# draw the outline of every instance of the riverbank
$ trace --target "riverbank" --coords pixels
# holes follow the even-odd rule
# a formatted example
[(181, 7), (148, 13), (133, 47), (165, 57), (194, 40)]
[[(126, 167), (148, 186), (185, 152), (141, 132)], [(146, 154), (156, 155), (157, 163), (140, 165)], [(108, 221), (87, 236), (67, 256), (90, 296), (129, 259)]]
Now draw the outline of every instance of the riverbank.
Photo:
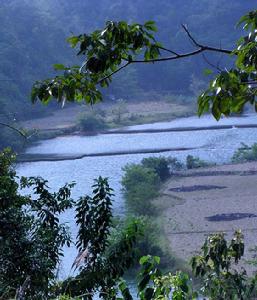
[(126, 126), (172, 120), (181, 117), (186, 117), (194, 114), (194, 110), (193, 105), (188, 104), (186, 105), (159, 100), (160, 101), (141, 101), (136, 103), (132, 102), (126, 102), (126, 111), (119, 115), (120, 121), (116, 120), (116, 114), (115, 110), (117, 105), (116, 103), (100, 103), (94, 106), (84, 105), (75, 105), (54, 111), (50, 116), (25, 121), (21, 122), (21, 126), (27, 130), (34, 131), (39, 135), (40, 139), (48, 138), (74, 133), (77, 129), (77, 123), (79, 116), (85, 112), (93, 112), (103, 114), (106, 123), (110, 129), (119, 128)]
[(217, 166), (179, 172), (164, 184), (159, 197), (154, 202), (163, 219), (164, 229), (166, 237), (174, 254), (188, 263), (191, 257), (199, 251), (207, 235), (217, 232), (225, 232), (227, 240), (231, 238), (234, 231), (241, 228), (245, 238), (245, 254), (243, 264), (247, 271), (252, 272), (256, 269), (252, 265), (246, 264), (246, 260), (250, 260), (255, 253), (250, 250), (256, 246), (257, 220), (257, 203), (256, 199), (257, 189), (257, 162), (249, 163)]

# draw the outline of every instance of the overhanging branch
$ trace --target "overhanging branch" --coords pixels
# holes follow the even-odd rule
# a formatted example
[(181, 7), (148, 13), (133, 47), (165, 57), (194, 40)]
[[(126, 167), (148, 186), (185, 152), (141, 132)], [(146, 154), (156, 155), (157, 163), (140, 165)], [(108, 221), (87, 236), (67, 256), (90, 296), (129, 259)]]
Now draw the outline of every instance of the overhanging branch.
[(37, 131), (35, 130), (36, 131), (32, 132), (32, 134), (28, 135), (21, 130), (13, 126), (6, 123), (0, 122), (0, 126), (3, 126), (8, 128), (14, 131), (15, 131), (25, 139), (26, 139), (26, 140), (30, 138), (34, 135), (35, 135)]

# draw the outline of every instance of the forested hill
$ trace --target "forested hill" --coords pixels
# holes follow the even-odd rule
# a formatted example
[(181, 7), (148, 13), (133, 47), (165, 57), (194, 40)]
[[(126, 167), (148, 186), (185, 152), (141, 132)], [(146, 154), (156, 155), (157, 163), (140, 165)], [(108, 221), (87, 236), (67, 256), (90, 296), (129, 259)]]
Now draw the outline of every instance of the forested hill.
[[(122, 0), (77, 0), (73, 1), (61, 0), (9, 0), (1, 2), (0, 10), (1, 54), (0, 84), (1, 92), (0, 100), (2, 116), (14, 111), (16, 118), (27, 118), (32, 111), (42, 111), (42, 105), (32, 108), (29, 99), (29, 93), (33, 81), (47, 77), (52, 74), (51, 65), (55, 63), (71, 64), (76, 61), (71, 50), (64, 40), (68, 35), (91, 31), (102, 27), (107, 20), (123, 20), (142, 23), (148, 20), (155, 20), (159, 29), (158, 37), (161, 42), (171, 49), (179, 51), (186, 51), (193, 48), (181, 29), (181, 23), (186, 23), (196, 38), (203, 43), (208, 43), (215, 46), (232, 47), (236, 38), (240, 37), (241, 31), (235, 29), (235, 24), (241, 15), (252, 9), (256, 8), (256, 0), (245, 1), (239, 0), (153, 0), (149, 1), (143, 0), (126, 1)], [(133, 98), (138, 98), (141, 92), (154, 91), (158, 94), (163, 94), (167, 92), (174, 94), (189, 94), (194, 92), (194, 88), (203, 80), (202, 69), (209, 66), (201, 57), (197, 58), (193, 57), (184, 61), (171, 62), (131, 68), (121, 74), (119, 80), (114, 80), (114, 85), (108, 92), (118, 97)], [(219, 60), (220, 64), (224, 63), (224, 58), (208, 56), (214, 64)]]

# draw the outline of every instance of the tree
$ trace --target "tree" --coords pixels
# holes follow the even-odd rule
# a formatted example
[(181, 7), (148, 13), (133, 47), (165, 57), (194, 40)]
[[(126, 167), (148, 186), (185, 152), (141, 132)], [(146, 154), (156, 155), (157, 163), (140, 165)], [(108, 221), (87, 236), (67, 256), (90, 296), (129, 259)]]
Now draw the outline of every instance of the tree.
[[(181, 59), (207, 52), (216, 52), (235, 57), (235, 67), (230, 70), (222, 70), (218, 68), (218, 73), (210, 82), (209, 88), (198, 97), (198, 114), (200, 115), (210, 110), (217, 120), (223, 115), (227, 116), (234, 112), (241, 112), (246, 102), (254, 105), (257, 110), (257, 105), (255, 101), (257, 77), (256, 71), (257, 59), (257, 11), (251, 11), (240, 19), (238, 25), (242, 25), (248, 34), (239, 40), (235, 49), (225, 49), (205, 45), (197, 41), (186, 26), (182, 25), (184, 31), (196, 50), (180, 53), (165, 47), (155, 39), (154, 34), (157, 30), (154, 21), (149, 21), (144, 24), (134, 24), (130, 25), (123, 21), (119, 22), (108, 21), (104, 30), (97, 30), (90, 34), (83, 34), (71, 37), (67, 39), (73, 48), (78, 48), (78, 55), (83, 55), (84, 59), (82, 66), (74, 66), (70, 68), (60, 64), (54, 66), (56, 70), (64, 71), (64, 74), (51, 79), (36, 82), (33, 87), (31, 97), (33, 102), (40, 101), (47, 102), (54, 96), (59, 102), (72, 101), (85, 101), (92, 104), (102, 100), (101, 88), (108, 87), (112, 79), (113, 75), (134, 64), (142, 64), (164, 62)], [(169, 56), (162, 56), (167, 52)]]
[[(60, 64), (54, 66), (58, 70), (63, 70), (65, 74), (40, 82), (36, 82), (32, 90), (32, 101), (48, 102), (52, 96), (61, 102), (78, 100), (94, 104), (102, 99), (102, 94), (98, 87), (105, 87), (110, 84), (112, 76), (132, 64), (151, 63), (176, 60), (210, 51), (234, 56), (236, 61), (234, 70), (220, 70), (217, 76), (212, 80), (208, 89), (198, 99), (198, 111), (199, 115), (210, 109), (215, 118), (219, 119), (222, 114), (227, 115), (233, 112), (241, 111), (245, 104), (249, 102), (257, 107), (255, 100), (256, 93), (257, 37), (257, 11), (253, 11), (241, 18), (240, 22), (248, 32), (247, 36), (239, 40), (237, 48), (230, 50), (213, 47), (199, 43), (184, 24), (183, 29), (196, 49), (185, 53), (178, 53), (161, 45), (155, 38), (153, 34), (156, 30), (154, 22), (148, 21), (144, 25), (136, 24), (129, 25), (125, 22), (107, 22), (105, 30), (95, 31), (89, 35), (85, 34), (69, 38), (72, 47), (79, 47), (78, 55), (85, 55), (85, 60), (82, 66), (66, 67)], [(124, 271), (131, 263), (131, 251), (138, 232), (137, 226), (129, 229), (130, 235), (125, 234), (116, 247), (108, 249), (108, 239), (110, 235), (111, 213), (111, 191), (106, 180), (100, 177), (93, 190), (94, 196), (81, 198), (77, 207), (77, 221), (80, 226), (77, 245), (80, 253), (76, 262), (77, 267), (83, 262), (79, 275), (74, 279), (68, 279), (64, 290), (75, 296), (83, 293), (82, 297), (92, 299), (94, 293), (99, 290), (101, 298), (108, 299), (115, 299), (117, 292), (117, 284)], [(232, 261), (237, 264), (243, 253), (243, 244), (240, 232), (236, 234), (228, 247), (223, 235), (216, 235), (209, 238), (204, 245), (202, 254), (191, 261), (196, 276), (202, 276), (204, 280), (204, 291), (208, 297), (215, 299), (249, 299), (255, 290), (255, 279), (249, 280), (244, 272), (230, 271)], [(53, 268), (58, 263), (60, 247), (68, 239), (59, 232), (59, 224), (55, 217), (55, 213), (59, 213), (70, 205), (66, 200), (68, 195), (66, 191), (64, 196), (59, 194), (51, 195), (46, 188), (46, 182), (39, 179), (24, 180), (24, 185), (30, 185), (35, 186), (39, 199), (35, 206), (39, 219), (39, 237), (46, 239), (46, 245), (50, 245), (54, 252), (48, 248), (43, 250), (46, 258), (50, 260), (50, 268), (46, 270), (47, 276), (42, 279), (52, 278)], [(196, 297), (188, 283), (189, 277), (180, 273), (163, 277), (156, 267), (159, 262), (158, 258), (145, 257), (141, 259), (142, 270), (139, 285), (139, 294), (141, 299), (168, 299), (173, 292), (173, 299), (191, 299)], [(9, 214), (14, 209), (15, 216), (19, 215), (22, 222), (16, 222), (19, 234), (17, 241), (22, 238), (21, 243), (33, 234), (28, 231), (30, 222), (34, 221), (35, 215), (26, 215), (22, 209), (24, 198), (17, 197), (17, 186), (14, 181), (14, 174), (9, 172), (8, 163), (3, 163), (4, 181), (12, 191), (5, 196), (8, 201), (11, 196), (11, 207), (3, 207), (3, 212)], [(124, 299), (132, 299), (126, 284), (122, 282), (118, 285)], [(11, 254), (3, 263), (12, 259)], [(4, 268), (10, 276), (9, 267)], [(169, 56), (163, 57), (163, 53), (169, 53)], [(12, 216), (8, 216), (7, 220), (12, 220)], [(22, 284), (27, 284), (27, 277)], [(12, 199), (16, 199), (13, 207)], [(58, 234), (53, 239), (52, 234)], [(26, 272), (20, 273), (23, 277)], [(44, 207), (46, 201), (47, 211)]]
[[(0, 153), (0, 241), (0, 262), (1, 266), (0, 279), (0, 299), (8, 299), (14, 296), (18, 288), (25, 284), (29, 287), (23, 292), (23, 296), (27, 299), (43, 298), (47, 295), (50, 284), (56, 277), (56, 268), (62, 255), (62, 248), (64, 244), (70, 244), (70, 237), (65, 225), (59, 222), (59, 215), (64, 211), (72, 206), (72, 201), (70, 198), (70, 190), (73, 186), (73, 184), (66, 185), (57, 192), (52, 194), (48, 190), (47, 182), (41, 178), (22, 178), (20, 185), (17, 182), (16, 174), (12, 166), (15, 156), (9, 150)], [(35, 199), (30, 196), (24, 196), (20, 195), (18, 189), (25, 187), (33, 188)]]
[[(140, 221), (134, 220), (122, 227), (119, 235), (111, 244), (112, 233), (114, 229), (112, 211), (112, 190), (109, 186), (106, 178), (98, 178), (93, 186), (93, 196), (81, 197), (77, 203), (71, 199), (71, 189), (75, 183), (67, 184), (54, 193), (50, 193), (47, 181), (40, 178), (21, 178), (20, 184), (12, 165), (15, 157), (9, 149), (0, 154), (0, 262), (1, 266), (0, 277), (0, 299), (10, 299), (16, 295), (16, 299), (46, 299), (53, 298), (61, 293), (67, 293), (74, 295), (88, 294), (87, 299), (91, 299), (95, 293), (99, 292), (105, 299), (116, 294), (119, 279), (134, 262), (135, 253), (133, 249), (137, 239), (142, 234)], [(78, 234), (76, 244), (79, 254), (73, 266), (79, 270), (77, 277), (67, 279), (60, 287), (55, 284), (57, 276), (57, 268), (63, 254), (63, 245), (70, 246), (73, 242), (70, 236), (68, 227), (60, 222), (60, 215), (74, 206), (76, 212), (76, 222), (78, 226)], [(27, 186), (33, 190), (34, 195), (21, 196), (18, 190)]]

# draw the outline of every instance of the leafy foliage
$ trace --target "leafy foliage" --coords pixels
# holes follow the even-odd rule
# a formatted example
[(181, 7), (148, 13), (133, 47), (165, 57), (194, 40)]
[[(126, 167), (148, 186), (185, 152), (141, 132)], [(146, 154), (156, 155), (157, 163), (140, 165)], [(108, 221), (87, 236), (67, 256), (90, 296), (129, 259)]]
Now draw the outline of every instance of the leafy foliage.
[(87, 112), (81, 114), (78, 119), (78, 126), (81, 131), (88, 132), (96, 132), (100, 130), (106, 129), (107, 126), (104, 120), (99, 114), (92, 112)]
[[(98, 87), (108, 87), (114, 74), (125, 68), (131, 64), (173, 60), (195, 55), (206, 51), (219, 52), (232, 55), (236, 58), (235, 68), (229, 70), (225, 69), (224, 71), (218, 68), (219, 74), (211, 81), (208, 89), (199, 96), (198, 103), (198, 114), (200, 115), (210, 110), (217, 120), (223, 115), (227, 116), (234, 112), (241, 112), (244, 106), (248, 102), (255, 105), (256, 88), (256, 63), (257, 59), (256, 42), (256, 34), (257, 30), (255, 26), (256, 11), (252, 11), (247, 15), (241, 18), (239, 24), (245, 24), (243, 28), (249, 31), (247, 36), (239, 40), (237, 48), (232, 51), (203, 45), (197, 42), (185, 26), (182, 27), (191, 41), (197, 49), (195, 51), (180, 54), (164, 47), (156, 40), (153, 34), (157, 29), (153, 21), (149, 21), (143, 24), (134, 23), (130, 25), (123, 21), (118, 22), (108, 21), (103, 30), (97, 30), (90, 34), (83, 34), (71, 37), (67, 40), (73, 48), (78, 48), (78, 55), (85, 56), (84, 62), (81, 67), (75, 66), (70, 68), (63, 65), (55, 65), (56, 69), (64, 71), (64, 75), (40, 82), (36, 82), (32, 90), (32, 101), (34, 102), (38, 99), (43, 102), (48, 102), (51, 97), (63, 102), (76, 100), (80, 101), (84, 100), (88, 103), (92, 104), (102, 100), (102, 94)], [(160, 57), (165, 51), (174, 55), (167, 57)]]
[(211, 166), (212, 164), (203, 160), (201, 160), (201, 159), (197, 157), (193, 157), (192, 155), (188, 155), (186, 158), (186, 165), (187, 169), (191, 169), (204, 167)]
[(132, 61), (135, 56), (144, 51), (144, 59), (151, 59), (156, 58), (160, 55), (159, 48), (160, 44), (156, 42), (152, 34), (156, 29), (154, 22), (150, 21), (143, 25), (137, 24), (128, 25), (125, 21), (117, 22), (108, 21), (104, 29), (95, 31), (89, 35), (85, 34), (68, 38), (68, 41), (73, 48), (78, 47), (77, 55), (82, 55), (86, 57), (85, 61), (81, 67), (77, 66), (70, 68), (60, 64), (55, 65), (55, 69), (64, 70), (64, 75), (40, 82), (35, 83), (32, 90), (32, 103), (38, 99), (43, 102), (48, 102), (52, 96), (59, 101), (80, 101), (84, 100), (88, 103), (93, 104), (102, 100), (102, 95), (97, 86), (104, 87), (108, 87), (113, 73), (117, 72), (122, 61), (126, 61), (127, 66)]
[(170, 176), (172, 171), (174, 171), (178, 170), (182, 168), (182, 164), (175, 158), (170, 157), (166, 158), (161, 156), (159, 157), (154, 157), (144, 158), (141, 163), (144, 167), (151, 169), (153, 169), (158, 176), (159, 176), (161, 181), (165, 180)]
[(154, 214), (154, 208), (151, 202), (158, 194), (158, 190), (160, 182), (160, 179), (157, 173), (155, 173), (153, 169), (148, 168), (141, 165), (132, 164), (124, 167), (125, 174), (122, 179), (122, 186), (123, 184), (125, 198), (129, 209), (140, 215), (148, 215)]
[(236, 163), (243, 162), (252, 161), (256, 161), (257, 159), (257, 143), (255, 143), (251, 146), (250, 147), (247, 145), (243, 143), (241, 143), (241, 147), (237, 150), (235, 152), (232, 157), (232, 162)]
[(166, 158), (161, 156), (159, 157), (151, 157), (143, 159), (140, 164), (129, 164), (124, 167), (123, 170), (125, 173), (122, 179), (122, 183), (124, 190), (125, 196), (129, 207), (139, 214), (144, 215), (153, 213), (153, 208), (151, 204), (151, 200), (155, 198), (158, 194), (159, 187), (161, 182), (165, 180), (171, 175), (173, 171), (178, 170), (182, 168), (182, 164), (175, 158), (170, 157)]
[[(86, 292), (93, 295), (99, 291), (104, 299), (108, 299), (110, 293), (116, 296), (118, 280), (134, 262), (135, 255), (134, 246), (138, 238), (142, 233), (141, 229), (142, 225), (140, 221), (134, 219), (121, 229), (120, 235), (114, 242), (110, 244), (112, 232), (112, 190), (109, 186), (106, 178), (99, 177), (93, 186), (93, 196), (81, 197), (76, 204), (70, 197), (74, 183), (67, 184), (54, 193), (49, 192), (48, 182), (39, 177), (21, 178), (21, 184), (17, 183), (16, 173), (11, 166), (15, 158), (9, 149), (0, 155), (0, 172), (1, 176), (0, 185), (0, 261), (1, 265), (0, 280), (0, 299), (9, 299), (17, 293), (21, 293), (23, 298), (30, 299), (40, 299), (53, 297), (63, 291), (68, 292), (73, 295), (80, 295)], [(76, 245), (79, 253), (73, 265), (80, 270), (77, 276), (66, 281), (59, 287), (55, 285), (56, 269), (63, 254), (63, 245), (70, 246), (72, 242), (67, 227), (60, 223), (60, 215), (74, 206), (76, 211), (76, 222), (78, 226), (78, 233)], [(18, 189), (27, 187), (33, 190), (33, 196), (29, 195), (24, 196), (20, 195)]]
[(256, 21), (257, 11), (251, 11), (240, 19), (238, 25), (244, 25), (243, 28), (248, 31), (248, 35), (239, 39), (237, 47), (232, 53), (236, 58), (235, 68), (230, 70), (221, 71), (210, 83), (209, 87), (205, 92), (201, 94), (198, 100), (198, 114), (200, 115), (210, 109), (214, 117), (218, 120), (220, 119), (221, 115), (227, 116), (234, 112), (241, 112), (245, 104), (249, 102), (257, 108), (257, 105), (255, 97), (257, 92), (256, 86), (257, 48), (257, 26)]
[(228, 245), (224, 237), (224, 234), (218, 234), (210, 235), (206, 240), (202, 248), (202, 254), (192, 258), (192, 268), (196, 277), (203, 277), (204, 283), (202, 290), (204, 294), (212, 299), (249, 299), (255, 295), (256, 289), (256, 277), (251, 279), (247, 277), (246, 271), (243, 269), (239, 270), (233, 268), (233, 264), (238, 264), (244, 253), (244, 249), (243, 236), (240, 231), (236, 231), (233, 238)]
[(59, 222), (59, 215), (66, 209), (71, 207), (70, 190), (74, 184), (64, 186), (57, 192), (52, 194), (48, 190), (47, 182), (39, 178), (34, 178), (22, 179), (21, 187), (30, 187), (34, 189), (35, 200), (30, 196), (21, 196), (18, 191), (19, 186), (16, 182), (16, 174), (12, 167), (14, 157), (10, 151), (7, 150), (1, 153), (0, 162), (1, 177), (0, 184), (0, 217), (1, 221), (0, 237), (1, 241), (0, 248), (0, 261), (1, 265), (0, 280), (0, 297), (6, 298), (15, 295), (16, 289), (23, 284), (26, 280), (29, 281), (29, 286), (24, 295), (27, 299), (43, 298), (47, 295), (50, 282), (55, 278), (57, 265), (60, 261), (63, 244), (70, 244), (70, 237), (65, 225)]

